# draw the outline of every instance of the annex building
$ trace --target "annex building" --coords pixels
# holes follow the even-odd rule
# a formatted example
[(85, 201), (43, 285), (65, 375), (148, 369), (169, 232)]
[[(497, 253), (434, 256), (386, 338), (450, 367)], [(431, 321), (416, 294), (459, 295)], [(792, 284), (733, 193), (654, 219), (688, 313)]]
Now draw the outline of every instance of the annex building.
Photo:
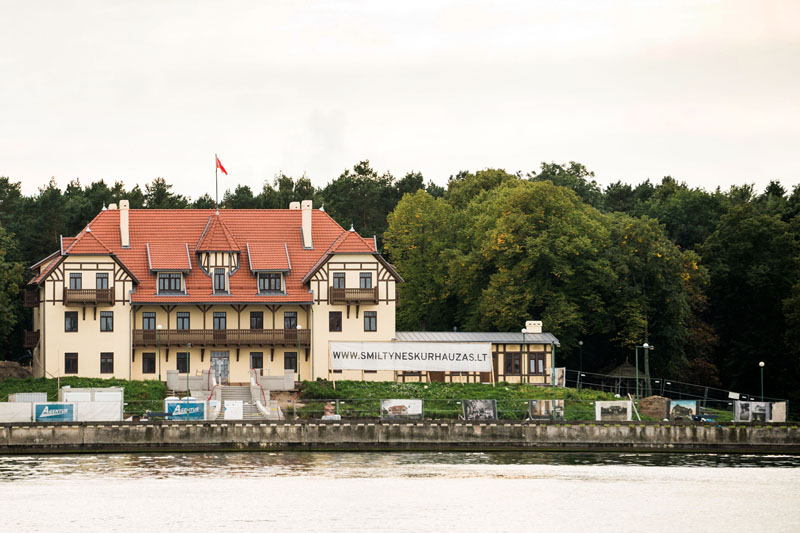
[[(295, 381), (319, 379), (519, 381), (548, 384), (554, 337), (546, 333), (466, 334), (395, 332), (396, 285), (404, 280), (377, 250), (375, 238), (364, 238), (352, 229), (345, 230), (321, 209), (313, 209), (311, 201), (294, 202), (282, 210), (234, 210), (194, 209), (166, 210), (131, 209), (125, 200), (100, 212), (76, 237), (62, 237), (59, 249), (31, 267), (35, 274), (25, 290), (25, 305), (33, 308), (33, 330), (26, 332), (25, 345), (33, 351), (34, 375), (51, 377), (71, 375), (141, 380), (166, 378), (167, 369), (192, 374), (212, 369), (221, 383), (248, 383), (251, 368), (269, 377), (293, 374)], [(380, 370), (333, 370), (330, 357), (330, 342), (474, 342), (463, 335), (496, 335), (480, 339), (492, 343), (493, 372), (480, 374), (404, 372)]]

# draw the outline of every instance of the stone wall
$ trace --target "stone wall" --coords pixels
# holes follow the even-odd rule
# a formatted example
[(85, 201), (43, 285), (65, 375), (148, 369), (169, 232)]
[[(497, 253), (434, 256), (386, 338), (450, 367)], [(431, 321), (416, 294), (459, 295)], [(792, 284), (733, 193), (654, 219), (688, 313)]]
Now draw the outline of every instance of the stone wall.
[(639, 451), (761, 453), (800, 453), (800, 432), (796, 424), (680, 424), (631, 422), (609, 423), (549, 423), (434, 421), (414, 422), (348, 421), (336, 422), (305, 421), (301, 422), (191, 422), (155, 422), (0, 424), (0, 453), (54, 453), (104, 451), (191, 451), (214, 450), (376, 450), (380, 451), (429, 450), (475, 451), (480, 450)]

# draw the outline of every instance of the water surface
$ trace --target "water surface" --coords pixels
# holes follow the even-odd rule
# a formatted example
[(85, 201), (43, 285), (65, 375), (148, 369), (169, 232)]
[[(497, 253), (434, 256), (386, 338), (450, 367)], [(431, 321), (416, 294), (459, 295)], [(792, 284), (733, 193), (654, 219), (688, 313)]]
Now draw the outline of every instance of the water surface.
[(233, 453), (0, 456), (0, 506), (6, 531), (52, 531), (57, 523), (60, 531), (184, 531), (191, 527), (204, 531), (453, 531), (589, 530), (594, 531), (800, 531), (800, 457), (706, 454), (515, 453), (314, 453)]

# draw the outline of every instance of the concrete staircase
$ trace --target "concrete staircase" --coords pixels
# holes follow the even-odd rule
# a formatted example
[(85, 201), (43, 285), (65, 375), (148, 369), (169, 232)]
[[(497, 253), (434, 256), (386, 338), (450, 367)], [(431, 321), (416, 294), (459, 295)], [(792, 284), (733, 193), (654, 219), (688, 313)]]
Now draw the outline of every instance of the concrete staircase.
[(220, 386), (220, 398), (224, 405), (224, 401), (243, 401), (243, 420), (265, 420), (265, 418), (252, 400), (251, 395), (250, 388), (243, 386)]

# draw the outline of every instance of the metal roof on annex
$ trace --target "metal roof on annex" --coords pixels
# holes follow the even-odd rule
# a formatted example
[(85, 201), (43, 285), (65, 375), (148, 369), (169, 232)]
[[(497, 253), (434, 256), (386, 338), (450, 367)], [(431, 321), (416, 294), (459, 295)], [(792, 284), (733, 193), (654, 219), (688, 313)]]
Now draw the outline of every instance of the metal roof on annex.
[[(454, 332), (450, 331), (434, 332), (422, 332), (396, 332), (395, 336), (395, 340), (399, 341), (414, 342), (488, 342), (495, 343), (518, 344), (523, 342), (523, 336), (522, 332), (512, 332), (508, 333), (496, 332)], [(559, 343), (558, 339), (550, 333), (525, 333), (524, 338), (525, 344), (544, 344)]]

